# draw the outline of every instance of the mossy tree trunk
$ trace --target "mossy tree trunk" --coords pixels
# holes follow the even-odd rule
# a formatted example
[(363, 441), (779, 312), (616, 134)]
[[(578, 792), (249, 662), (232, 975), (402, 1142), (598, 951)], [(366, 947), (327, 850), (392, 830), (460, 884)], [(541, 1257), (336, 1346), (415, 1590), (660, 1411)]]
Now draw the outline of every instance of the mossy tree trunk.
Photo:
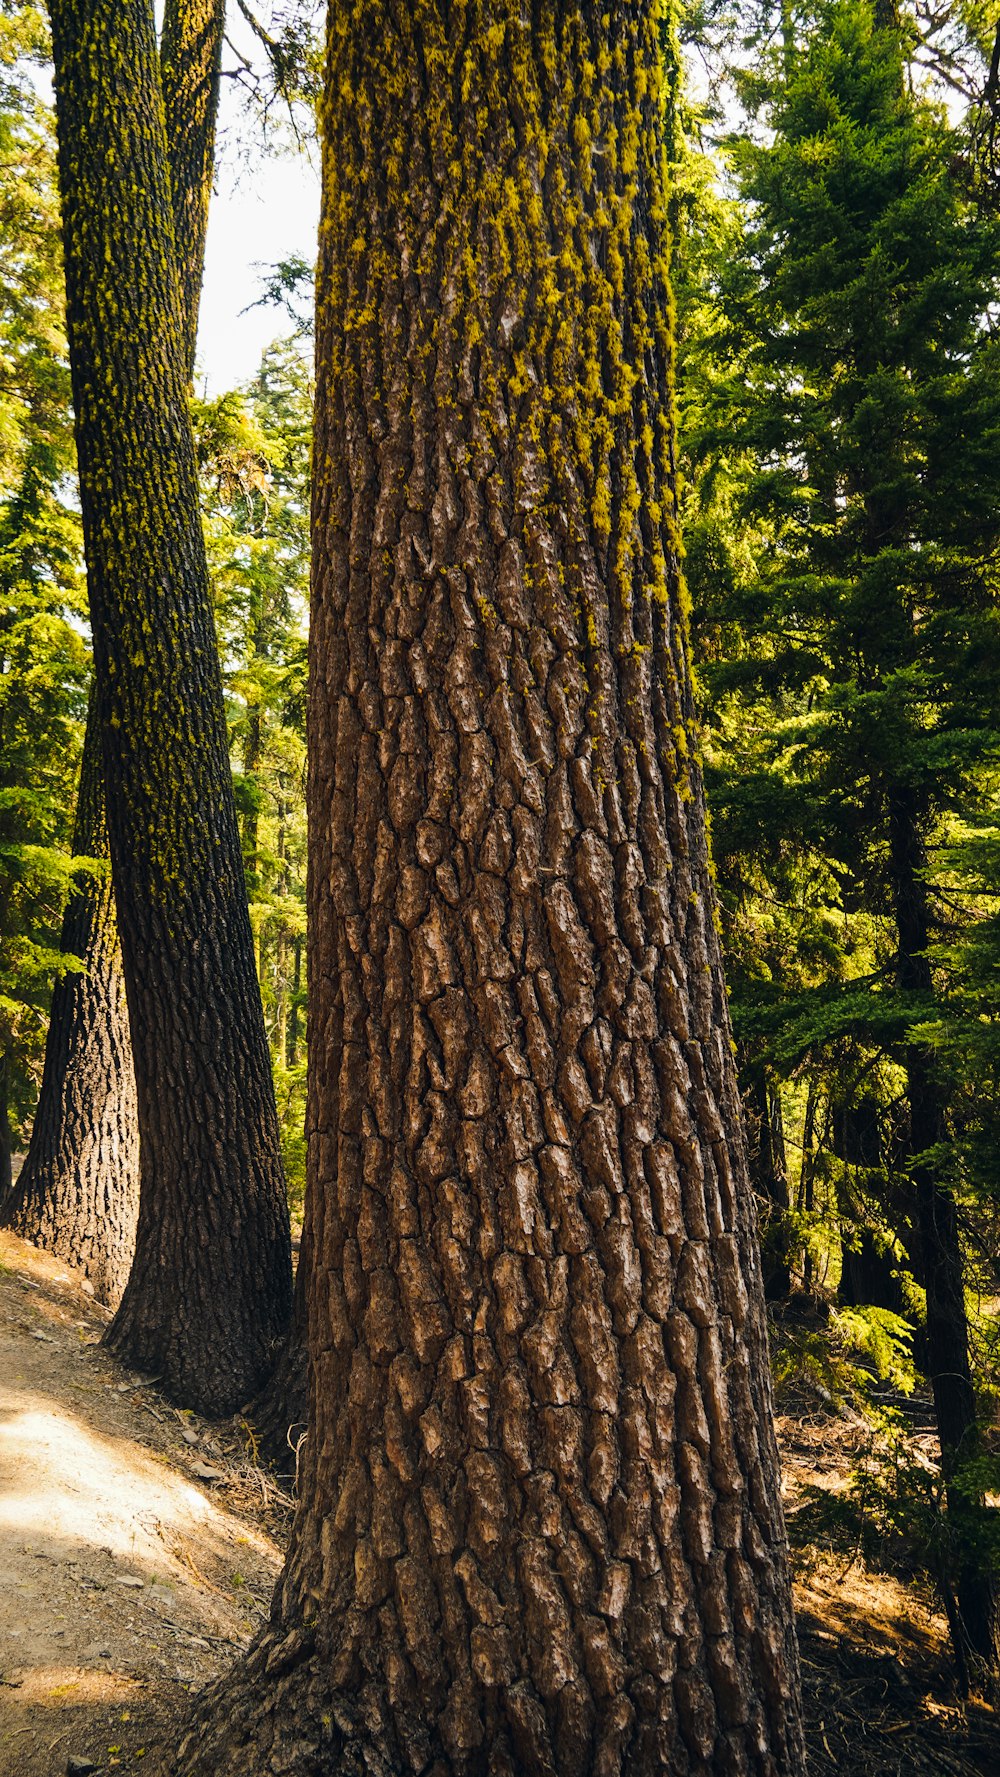
[(221, 60), (225, 23), (225, 0), (165, 0), (160, 59), (175, 242), (185, 328), (188, 376), (193, 379), (209, 210), (215, 159), (215, 142), (221, 74)]
[[(85, 963), (85, 973), (66, 974), (54, 987), (42, 1085), (28, 1152), (17, 1186), (0, 1211), (4, 1223), (31, 1242), (80, 1266), (104, 1302), (117, 1307), (132, 1263), (139, 1192), (139, 1139), (127, 1004), (111, 882), (88, 877), (70, 895), (60, 947)], [(163, 22), (161, 64), (176, 244), (180, 271), (189, 371), (193, 370), (214, 150), (225, 0), (167, 0)], [(85, 734), (74, 848), (76, 856), (108, 859), (99, 715), (92, 697)]]
[(238, 1672), (206, 1698), (176, 1767), (188, 1777), (297, 1773), (554, 1774), (801, 1773), (804, 1769), (788, 1571), (771, 1412), (761, 1284), (706, 846), (703, 787), (692, 757), (692, 707), (677, 551), (658, 5), (383, 2), (330, 7), (319, 297), (310, 753), (309, 1431), (300, 1462), (300, 1506), (271, 1624)]
[(159, 1374), (171, 1395), (207, 1412), (229, 1412), (263, 1381), (289, 1317), (291, 1287), (289, 1233), (269, 1058), (254, 965), (230, 770), (219, 665), (207, 579), (187, 391), (190, 356), (175, 250), (160, 74), (151, 8), (141, 0), (55, 0), (51, 6), (66, 266), (68, 327), (111, 855), (135, 1066), (141, 1171), (135, 1262), (108, 1341), (128, 1361)]

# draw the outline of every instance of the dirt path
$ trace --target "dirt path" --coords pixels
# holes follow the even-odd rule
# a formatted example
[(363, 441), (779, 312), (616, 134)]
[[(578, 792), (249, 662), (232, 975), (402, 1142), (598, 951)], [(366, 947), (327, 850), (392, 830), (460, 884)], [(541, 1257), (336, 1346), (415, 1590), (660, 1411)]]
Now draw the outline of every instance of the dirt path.
[[(106, 1317), (65, 1268), (0, 1230), (0, 1777), (64, 1777), (68, 1769), (162, 1774), (169, 1771), (192, 1695), (228, 1665), (265, 1615), (291, 1513), (287, 1495), (250, 1461), (239, 1425), (213, 1426), (169, 1408), (151, 1381), (142, 1383), (107, 1356), (98, 1343)], [(1000, 1721), (984, 1702), (962, 1705), (955, 1692), (944, 1621), (927, 1591), (821, 1548), (800, 1549), (797, 1601), (809, 1730), (811, 1777), (996, 1777), (1000, 1769)], [(815, 1410), (815, 1403), (779, 1418), (787, 1503), (793, 1515), (807, 1485), (844, 1486), (866, 1435), (860, 1422)]]
[(90, 1760), (102, 1771), (143, 1771), (154, 1746), (166, 1752), (190, 1696), (229, 1663), (265, 1614), (280, 1561), (279, 1542), (289, 1510), (279, 1490), (249, 1463), (230, 1426), (221, 1429), (174, 1411), (103, 1352), (98, 1343), (106, 1316), (62, 1265), (0, 1231), (0, 1772), (3, 1777), (63, 1777), (69, 1759)]

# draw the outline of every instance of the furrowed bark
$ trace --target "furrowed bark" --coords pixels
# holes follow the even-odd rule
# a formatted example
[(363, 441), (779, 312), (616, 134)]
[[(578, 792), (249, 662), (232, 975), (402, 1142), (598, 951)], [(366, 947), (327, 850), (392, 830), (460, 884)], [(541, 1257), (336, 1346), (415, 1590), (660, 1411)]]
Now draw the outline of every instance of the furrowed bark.
[[(124, 1289), (133, 1257), (139, 1189), (139, 1136), (127, 1006), (111, 883), (88, 878), (72, 895), (64, 921), (61, 949), (86, 963), (86, 975), (68, 974), (54, 988), (41, 1090), (28, 1153), (15, 1193), (0, 1208), (0, 1219), (25, 1238), (81, 1267), (101, 1300), (116, 1308)], [(166, 0), (161, 58), (173, 211), (190, 375), (193, 371), (212, 170), (225, 0)], [(92, 697), (85, 731), (74, 854), (83, 857), (108, 858), (99, 715)]]
[(270, 1627), (231, 1679), (208, 1694), (175, 1766), (185, 1777), (323, 1774), (802, 1774), (797, 1672), (753, 1220), (696, 765), (676, 527), (659, 18), (654, 4), (374, 3), (330, 7), (318, 320), (310, 753), (309, 1431), (300, 1462), (300, 1505)]
[[(131, 1268), (138, 1208), (139, 1150), (135, 1087), (121, 956), (110, 873), (99, 879), (90, 874), (71, 894), (63, 922), (61, 950), (85, 961), (87, 970), (61, 976), (53, 993), (42, 1083), (27, 1156), (13, 1191), (2, 1207), (3, 1224), (25, 1239), (81, 1268), (99, 1300), (116, 1307)], [(73, 847), (74, 856), (108, 860), (108, 843), (95, 697), (92, 692), (82, 764)]]
[(55, 0), (51, 8), (67, 284), (67, 316), (111, 854), (135, 1065), (141, 1172), (135, 1262), (107, 1342), (126, 1360), (163, 1376), (168, 1393), (207, 1412), (229, 1412), (263, 1382), (288, 1319), (291, 1293), (289, 1233), (269, 1058), (254, 966), (228, 754), (220, 672), (207, 580), (187, 393), (188, 346), (177, 272), (158, 59), (151, 10), (140, 0)]

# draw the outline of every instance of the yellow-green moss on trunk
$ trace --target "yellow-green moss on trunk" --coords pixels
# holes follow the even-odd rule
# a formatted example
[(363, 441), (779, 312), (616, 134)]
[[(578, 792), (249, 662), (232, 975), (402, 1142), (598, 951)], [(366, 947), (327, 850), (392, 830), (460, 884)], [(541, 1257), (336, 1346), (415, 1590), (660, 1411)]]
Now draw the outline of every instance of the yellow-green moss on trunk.
[(290, 1248), (269, 1057), (256, 979), (230, 773), (219, 664), (207, 580), (187, 393), (190, 331), (178, 274), (159, 63), (151, 8), (140, 0), (55, 0), (51, 7), (67, 287), (67, 313), (111, 857), (133, 1045), (140, 1135), (140, 1197), (135, 1263), (108, 1340), (124, 1357), (162, 1376), (174, 1397), (210, 1411), (232, 1411), (264, 1380), (290, 1309)]

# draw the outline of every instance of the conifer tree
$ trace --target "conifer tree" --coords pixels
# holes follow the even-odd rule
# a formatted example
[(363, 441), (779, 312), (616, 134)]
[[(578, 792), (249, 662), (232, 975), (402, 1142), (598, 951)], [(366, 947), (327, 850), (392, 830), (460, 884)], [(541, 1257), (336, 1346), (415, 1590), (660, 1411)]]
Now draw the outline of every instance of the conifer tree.
[[(117, 1307), (132, 1265), (139, 1194), (139, 1131), (126, 997), (110, 873), (82, 877), (71, 895), (64, 918), (61, 949), (85, 966), (62, 974), (53, 990), (43, 1078), (28, 1151), (17, 1185), (2, 1207), (3, 1221), (21, 1236), (81, 1267), (101, 1300)], [(189, 374), (193, 371), (214, 148), (225, 0), (166, 0), (161, 41), (161, 64), (175, 238), (180, 270)], [(91, 702), (84, 742), (73, 849), (76, 856), (109, 862), (97, 698)]]
[(585, 1773), (802, 1773), (797, 1676), (758, 1267), (713, 906), (678, 568), (660, 10), (656, 4), (415, 4), (330, 6), (318, 315), (311, 710), (309, 1320), (311, 1412), (292, 1544), (270, 1626), (179, 1757), (181, 1772)]
[(135, 1065), (141, 1176), (135, 1263), (108, 1340), (128, 1361), (162, 1376), (171, 1395), (210, 1412), (228, 1412), (266, 1376), (291, 1305), (289, 1238), (270, 1066), (256, 978), (233, 797), (218, 659), (207, 580), (187, 387), (191, 353), (175, 249), (161, 82), (151, 10), (140, 1), (68, 0), (51, 6), (65, 246), (68, 326), (111, 858)]
[[(790, 952), (806, 958), (810, 895), (866, 929), (866, 953), (830, 943), (818, 987), (757, 976), (756, 1005), (743, 1004), (742, 1020), (784, 1065), (854, 1044), (871, 1058), (854, 1106), (831, 1098), (832, 1149), (854, 1159), (874, 1060), (890, 1065), (903, 1085), (904, 1128), (895, 1120), (893, 1166), (907, 1188), (882, 1202), (926, 1295), (924, 1362), (933, 1388), (958, 1555), (957, 1651), (961, 1662), (996, 1663), (993, 1588), (966, 1535), (970, 1513), (958, 1471), (979, 1452), (954, 1180), (945, 1152), (952, 1121), (947, 1090), (921, 1028), (934, 1014), (939, 990), (929, 952), (942, 920), (930, 863), (954, 819), (980, 807), (998, 751), (1000, 629), (993, 567), (1000, 538), (1000, 358), (985, 322), (997, 295), (996, 229), (972, 209), (962, 185), (956, 132), (906, 78), (906, 42), (893, 6), (861, 0), (827, 0), (810, 10), (810, 28), (758, 89), (774, 139), (735, 149), (742, 199), (752, 206), (745, 248), (722, 276), (724, 305), (742, 371), (723, 399), (713, 450), (742, 458), (743, 491), (733, 496), (756, 543), (756, 562), (722, 589), (726, 619), (742, 626), (747, 646), (714, 674), (715, 696), (740, 694), (758, 770), (748, 775), (731, 755), (718, 779), (723, 877), (729, 828), (731, 857), (770, 858), (772, 895), (791, 856), (798, 858), (802, 928)], [(871, 1170), (886, 1162), (877, 1140)]]
[(32, 79), (33, 68), (46, 54), (46, 26), (40, 9), (28, 4), (0, 14), (0, 579), (0, 1203), (10, 1189), (11, 1143), (19, 1145), (37, 1093), (51, 970), (60, 964), (59, 918), (66, 891), (67, 808), (71, 805), (85, 702), (86, 651), (79, 629), (85, 607), (79, 518), (66, 491), (73, 465), (72, 417), (64, 329), (54, 130)]

